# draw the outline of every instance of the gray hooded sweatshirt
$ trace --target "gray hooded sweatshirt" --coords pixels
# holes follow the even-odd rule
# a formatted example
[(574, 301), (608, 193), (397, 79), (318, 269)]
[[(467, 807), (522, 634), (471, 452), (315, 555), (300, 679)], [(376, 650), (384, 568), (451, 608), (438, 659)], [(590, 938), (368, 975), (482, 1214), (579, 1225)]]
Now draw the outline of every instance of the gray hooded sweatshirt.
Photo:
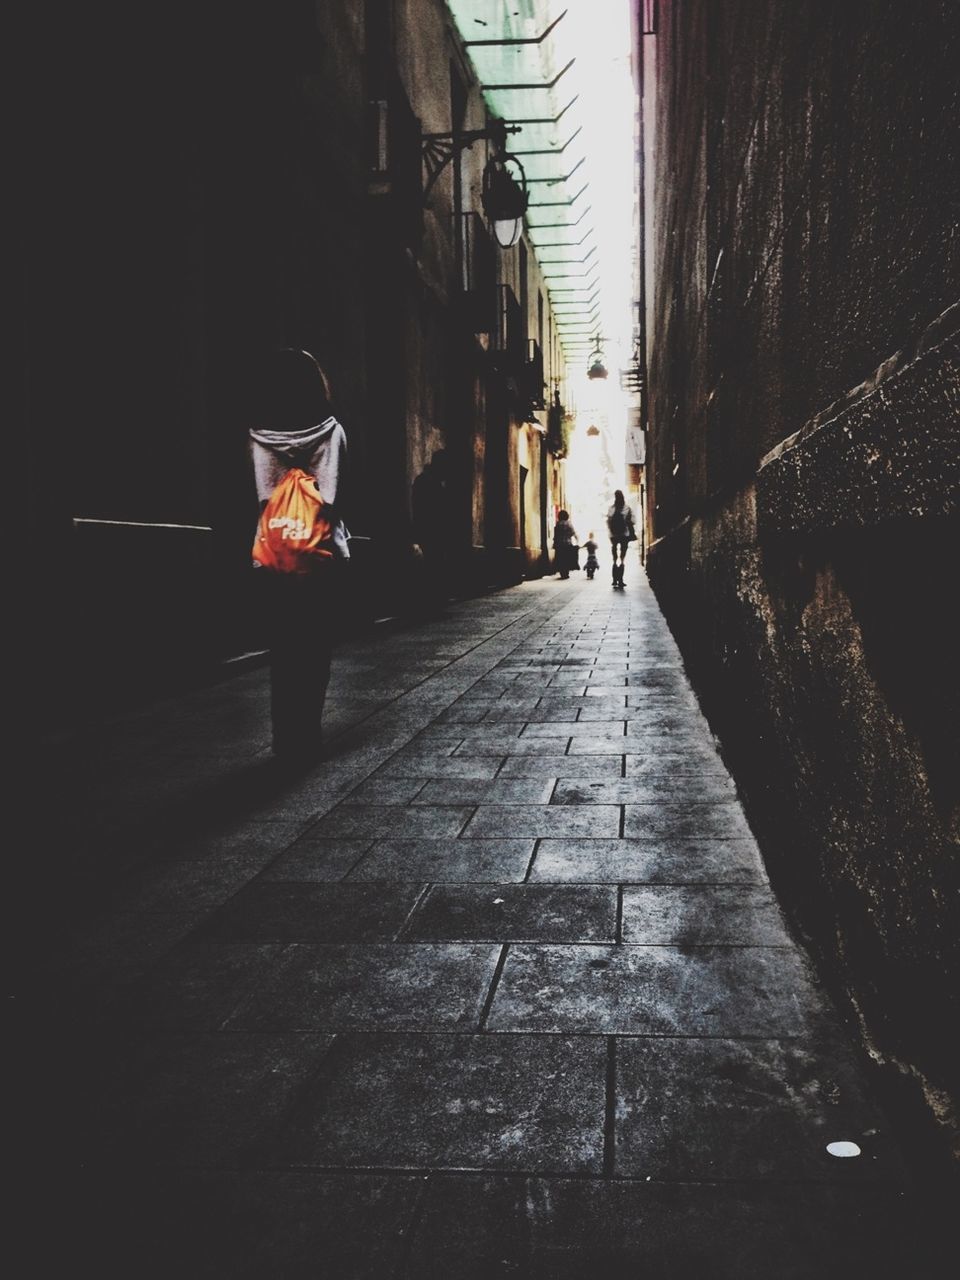
[[(322, 500), (335, 508), (345, 475), (347, 455), (345, 431), (335, 417), (330, 416), (318, 425), (298, 431), (280, 431), (265, 429), (250, 430), (251, 453), (258, 499), (261, 503), (266, 501), (287, 471), (298, 466), (315, 477)], [(335, 554), (344, 559), (349, 558), (348, 531), (338, 516), (333, 528), (333, 542)]]

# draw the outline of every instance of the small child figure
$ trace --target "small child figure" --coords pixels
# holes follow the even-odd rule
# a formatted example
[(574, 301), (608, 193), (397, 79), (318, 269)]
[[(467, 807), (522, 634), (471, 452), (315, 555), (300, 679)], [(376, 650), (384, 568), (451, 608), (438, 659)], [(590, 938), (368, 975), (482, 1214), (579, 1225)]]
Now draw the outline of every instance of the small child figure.
[(598, 544), (595, 542), (593, 530), (588, 534), (588, 538), (584, 545), (587, 555), (585, 566), (588, 579), (592, 579), (599, 566), (596, 555)]

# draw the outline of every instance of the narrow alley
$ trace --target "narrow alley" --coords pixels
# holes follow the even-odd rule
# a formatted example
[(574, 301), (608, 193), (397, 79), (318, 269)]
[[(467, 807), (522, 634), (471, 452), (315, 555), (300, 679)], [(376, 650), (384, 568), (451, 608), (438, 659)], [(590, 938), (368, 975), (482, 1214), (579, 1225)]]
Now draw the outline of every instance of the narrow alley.
[[(51, 1061), (72, 1061), (73, 1094), (53, 1067), (65, 1119), (56, 1134), (58, 1173), (77, 1223), (69, 1246), (97, 1275), (429, 1279), (511, 1277), (804, 1277), (925, 1275), (925, 1238), (890, 1124), (868, 1092), (856, 1046), (784, 919), (716, 742), (698, 708), (670, 633), (637, 562), (622, 594), (603, 582), (543, 580), (448, 606), (437, 618), (344, 644), (335, 659), (323, 759), (299, 778), (278, 773), (266, 739), (268, 680), (262, 669), (115, 719), (71, 754), (72, 798), (64, 794), (68, 931), (58, 936), (43, 1013), (52, 1026)], [(854, 1158), (830, 1155), (831, 1143), (856, 1144)]]
[(960, 2), (929, 0), (205, 0), (149, 6), (49, 1), (14, 14), (15, 218), (13, 477), (26, 515), (9, 523), (15, 579), (6, 723), (11, 787), (8, 1127), (25, 1131), (11, 1162), (21, 1280), (688, 1280), (953, 1280), (959, 1255), (960, 614)]

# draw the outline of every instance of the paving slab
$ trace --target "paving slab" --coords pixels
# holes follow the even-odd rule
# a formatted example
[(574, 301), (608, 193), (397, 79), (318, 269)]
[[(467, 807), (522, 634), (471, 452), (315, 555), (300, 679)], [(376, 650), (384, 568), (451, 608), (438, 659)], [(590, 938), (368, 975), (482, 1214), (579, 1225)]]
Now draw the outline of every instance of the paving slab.
[(547, 739), (569, 737), (569, 738), (614, 739), (618, 740), (622, 750), (627, 750), (627, 744), (623, 742), (625, 721), (622, 716), (618, 719), (612, 717), (605, 719), (604, 724), (574, 722), (557, 724), (543, 723), (529, 723), (524, 727), (522, 737), (527, 738), (538, 738)]
[(637, 774), (631, 777), (616, 780), (606, 779), (561, 779), (551, 797), (552, 804), (657, 804), (664, 803), (669, 805), (736, 802), (736, 793), (730, 781), (722, 775), (703, 775)]
[[(604, 697), (597, 696), (573, 695), (560, 691), (546, 690), (539, 700), (539, 708), (562, 710), (572, 709), (581, 713), (579, 719), (602, 718), (623, 718), (627, 710), (626, 687), (619, 690), (602, 690)], [(584, 716), (582, 712), (589, 712), (590, 716)]]
[(493, 979), (500, 950), (498, 946), (425, 943), (421, 945), (377, 944), (291, 946), (265, 982), (259, 983), (233, 1013), (227, 1024), (232, 1029), (255, 1031), (430, 1030), (477, 1030), (484, 1003)]
[(421, 893), (423, 887), (417, 884), (389, 885), (346, 883), (312, 883), (258, 882), (247, 887), (204, 923), (196, 937), (211, 940), (270, 942), (316, 942), (391, 941), (401, 928)]
[(693, 774), (702, 777), (720, 778), (732, 782), (721, 758), (715, 750), (706, 749), (678, 751), (657, 748), (641, 754), (636, 751), (636, 743), (631, 742), (624, 756), (624, 769), (626, 778), (644, 775), (665, 775), (669, 777)]
[(438, 757), (446, 757), (451, 755), (459, 740), (424, 740), (415, 738), (404, 743), (401, 748), (389, 756), (389, 763), (412, 763), (425, 758), (431, 760)]
[(883, 1186), (828, 1186), (797, 1184), (662, 1184), (581, 1179), (433, 1176), (400, 1280), (505, 1280), (521, 1276), (526, 1280), (772, 1280), (848, 1280), (852, 1277), (925, 1277), (933, 1275), (917, 1252), (917, 1209), (896, 1192)]
[[(639, 1038), (616, 1042), (617, 1107), (615, 1168), (618, 1174), (686, 1181), (781, 1178), (846, 1184), (878, 1179), (901, 1180), (904, 1170), (881, 1113), (865, 1097), (860, 1066), (838, 1041), (757, 1039)], [(839, 1140), (857, 1143), (861, 1156), (840, 1160), (828, 1154), (827, 1145)], [(690, 1096), (700, 1096), (698, 1108), (690, 1108)]]
[(535, 738), (520, 738), (512, 739), (508, 742), (494, 742), (486, 743), (480, 740), (463, 741), (455, 745), (452, 755), (456, 758), (479, 758), (493, 756), (501, 758), (520, 755), (540, 756), (546, 751), (553, 753), (562, 753), (566, 751), (569, 738), (564, 737), (551, 740), (547, 747), (542, 740)]
[(756, 845), (752, 839), (699, 841), (691, 839), (671, 840), (653, 837), (644, 839), (544, 839), (538, 843), (530, 877), (532, 881), (577, 881), (589, 883), (712, 883), (765, 884), (766, 877)]
[(624, 889), (622, 901), (622, 941), (626, 944), (664, 945), (705, 945), (732, 944), (760, 946), (790, 946), (791, 941), (780, 909), (770, 887), (737, 886), (658, 885), (654, 886), (629, 886)]
[(277, 1131), (291, 1104), (317, 1069), (333, 1043), (332, 1036), (313, 1034), (264, 1035), (234, 1032), (202, 1033), (155, 1033), (140, 1038), (116, 1054), (98, 1081), (98, 1094), (92, 1101), (90, 1151), (103, 1160), (105, 1151), (134, 1165), (173, 1165), (192, 1168), (256, 1167), (263, 1158), (264, 1145)]
[(498, 776), (502, 778), (513, 777), (584, 778), (611, 778), (620, 777), (622, 769), (620, 757), (582, 757), (574, 758), (562, 755), (536, 753), (526, 756), (511, 755), (504, 758)]
[(480, 805), (462, 832), (467, 837), (479, 837), (506, 834), (515, 836), (552, 837), (587, 836), (613, 836), (619, 833), (621, 818), (620, 808), (616, 806), (554, 806), (544, 805), (514, 806)]
[(495, 776), (505, 757), (494, 754), (490, 756), (464, 758), (447, 756), (417, 755), (413, 757), (397, 757), (383, 765), (376, 773), (383, 777), (432, 779), (451, 778), (489, 780)]
[[(192, 1229), (174, 1235), (177, 1253), (165, 1242), (159, 1242), (166, 1268), (156, 1275), (186, 1274), (183, 1261), (189, 1259), (189, 1274), (197, 1280), (260, 1280), (281, 1276), (288, 1280), (311, 1280), (328, 1276), (333, 1280), (392, 1280), (406, 1252), (405, 1238), (423, 1191), (421, 1180), (411, 1175), (379, 1175), (258, 1170), (244, 1173), (180, 1175), (176, 1202), (169, 1191), (161, 1203), (176, 1203)], [(142, 1274), (136, 1266), (128, 1275)]]
[[(436, 718), (435, 723), (439, 725), (475, 725), (487, 719), (488, 705), (473, 705), (471, 706), (454, 706), (444, 711)], [(516, 715), (510, 717), (516, 719)]]
[(205, 942), (187, 941), (174, 948), (132, 986), (112, 1012), (117, 1022), (157, 1031), (215, 1031), (223, 1027), (234, 1012), (280, 963), (287, 950), (284, 944)]
[(739, 804), (724, 802), (678, 804), (662, 802), (625, 806), (624, 835), (641, 837), (658, 834), (671, 838), (730, 839), (749, 839), (752, 834)]
[(271, 822), (226, 820), (209, 827), (193, 822), (178, 824), (167, 823), (152, 835), (139, 834), (138, 841), (156, 859), (176, 862), (233, 859), (241, 858), (250, 866), (262, 854), (272, 857), (291, 845), (305, 828), (301, 821), (277, 821)]
[[(637, 750), (637, 739), (628, 740), (616, 733), (606, 736), (571, 737), (568, 741), (567, 755), (615, 755), (621, 757), (628, 750)], [(520, 740), (535, 743), (536, 739)], [(556, 744), (547, 750), (559, 749)], [(585, 724), (584, 728), (591, 728)]]
[(403, 778), (387, 778), (378, 774), (349, 792), (342, 800), (342, 804), (351, 807), (362, 806), (407, 805), (423, 790), (427, 780), (421, 777)]
[(642, 1034), (715, 1036), (798, 1036), (809, 1032), (823, 1003), (798, 953), (791, 948), (738, 947), (586, 946), (511, 946), (486, 1024), (491, 1030), (572, 1034)]
[(469, 1035), (347, 1034), (338, 1039), (331, 1054), (301, 1092), (300, 1100), (267, 1158), (268, 1165), (347, 1168), (527, 1170), (575, 1173), (601, 1171), (603, 1162), (607, 1051), (604, 1041), (586, 1038)]
[(261, 878), (267, 880), (334, 882), (345, 878), (373, 843), (370, 839), (351, 840), (319, 837), (308, 835), (298, 840), (263, 870)]
[(463, 885), (441, 885), (432, 887), (409, 919), (403, 937), (409, 940), (448, 940), (560, 942), (614, 941), (617, 927), (617, 892), (609, 887), (578, 885), (530, 885), (505, 883), (493, 886)]
[(145, 914), (182, 912), (198, 912), (218, 906), (228, 900), (271, 862), (281, 845), (275, 850), (265, 849), (256, 853), (200, 860), (166, 861), (138, 868), (119, 878), (110, 891), (111, 904), (119, 911)]
[(384, 837), (388, 836), (437, 838), (457, 835), (474, 812), (473, 806), (448, 807), (432, 806), (402, 807), (365, 805), (356, 807), (342, 805), (318, 821), (311, 829), (311, 834), (333, 837)]
[(550, 803), (556, 781), (555, 777), (537, 778), (513, 778), (507, 777), (489, 781), (463, 780), (435, 780), (428, 782), (420, 793), (412, 800), (413, 804), (536, 805)]
[[(36, 1275), (64, 1275), (74, 1257), (96, 1258), (97, 1276), (161, 1280), (180, 1275), (195, 1280), (265, 1280), (269, 1277), (303, 1280), (320, 1276), (346, 1280), (393, 1280), (406, 1252), (406, 1237), (423, 1194), (423, 1180), (415, 1175), (370, 1175), (359, 1173), (161, 1169), (146, 1170), (117, 1164), (88, 1168), (65, 1189), (56, 1231), (31, 1242), (31, 1272)], [(45, 1185), (53, 1200), (61, 1188), (51, 1180)], [(104, 1226), (104, 1205), (110, 1205), (109, 1231)]]
[[(514, 743), (527, 723), (523, 718), (516, 719), (497, 724), (478, 724), (474, 725), (454, 724), (450, 725), (433, 724), (423, 729), (417, 741), (422, 744), (447, 741), (455, 739), (459, 741), (480, 742), (499, 745)], [(504, 752), (509, 748), (505, 745)]]
[(349, 879), (364, 881), (397, 881), (491, 883), (523, 880), (529, 868), (535, 845), (534, 838), (497, 837), (481, 839), (394, 840), (388, 839), (375, 841), (368, 852), (352, 870)]

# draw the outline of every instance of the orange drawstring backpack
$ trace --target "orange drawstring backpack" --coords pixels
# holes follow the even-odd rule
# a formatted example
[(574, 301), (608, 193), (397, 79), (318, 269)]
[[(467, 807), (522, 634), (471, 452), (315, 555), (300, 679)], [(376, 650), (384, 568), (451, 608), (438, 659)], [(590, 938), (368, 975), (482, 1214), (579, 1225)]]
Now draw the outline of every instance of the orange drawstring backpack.
[(300, 468), (292, 468), (280, 480), (269, 497), (261, 515), (252, 551), (254, 561), (275, 572), (304, 575), (313, 571), (314, 567), (332, 559), (333, 526), (325, 513), (326, 505), (319, 493), (315, 478)]

